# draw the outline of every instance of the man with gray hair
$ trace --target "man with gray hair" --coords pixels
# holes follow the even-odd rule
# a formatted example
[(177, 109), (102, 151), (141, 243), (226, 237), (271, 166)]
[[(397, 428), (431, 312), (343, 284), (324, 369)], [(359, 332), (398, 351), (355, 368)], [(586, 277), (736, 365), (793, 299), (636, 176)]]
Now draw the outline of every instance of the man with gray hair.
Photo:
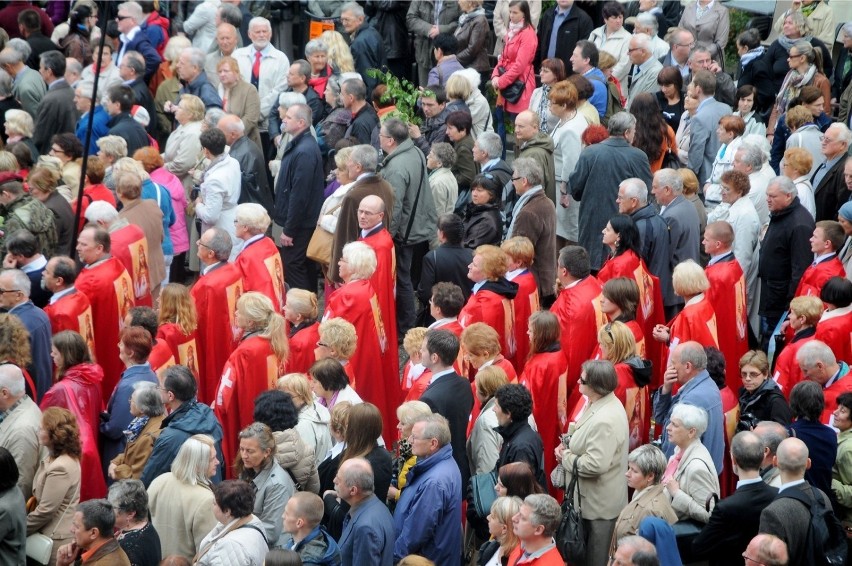
[(361, 458), (351, 458), (341, 463), (334, 481), (335, 490), (338, 497), (350, 506), (338, 544), (340, 552), (342, 564), (354, 566), (393, 566), (394, 530), (393, 518), (384, 502), (380, 501), (374, 493), (374, 473), (368, 460)]
[(122, 61), (127, 51), (137, 51), (143, 56), (145, 63), (144, 81), (148, 84), (161, 63), (162, 59), (146, 33), (141, 30), (141, 24), (147, 19), (139, 3), (130, 1), (118, 5), (116, 18), (120, 43), (117, 61)]
[(690, 72), (688, 61), (690, 51), (695, 44), (695, 37), (690, 31), (680, 28), (675, 28), (669, 35), (668, 41), (670, 48), (669, 54), (659, 59), (663, 66), (675, 66), (679, 71), (684, 81), (684, 94)]
[(640, 238), (642, 255), (650, 272), (660, 280), (660, 286), (663, 298), (673, 300), (672, 275), (669, 230), (667, 223), (658, 212), (656, 206), (648, 203), (648, 188), (643, 180), (636, 178), (624, 179), (619, 186), (616, 201), (619, 213), (630, 215), (636, 225)]
[(698, 108), (690, 121), (692, 132), (688, 153), (688, 166), (696, 174), (700, 186), (704, 185), (710, 177), (712, 169), (720, 144), (716, 131), (721, 118), (732, 113), (732, 108), (728, 105), (718, 101), (714, 97), (716, 90), (716, 79), (712, 72), (708, 70), (702, 69), (695, 72), (688, 87), (688, 93), (698, 100)]
[(81, 62), (75, 58), (71, 57), (66, 57), (66, 71), (64, 77), (66, 81), (71, 87), (74, 90), (81, 79), (81, 77), (83, 67)]
[(309, 85), (309, 80), (311, 79), (312, 69), (311, 64), (302, 58), (293, 62), (289, 68), (287, 80), (290, 91), (299, 93), (305, 96), (306, 102), (312, 111), (312, 122), (313, 126), (317, 126), (326, 114), (326, 104), (319, 96), (314, 88)]
[(205, 109), (216, 108), (222, 108), (222, 101), (216, 89), (210, 82), (205, 71), (206, 54), (196, 46), (182, 51), (177, 62), (176, 71), (182, 85), (179, 91), (178, 99), (164, 109), (168, 112), (175, 110), (182, 94), (190, 94), (199, 97), (205, 105)]
[(826, 131), (821, 142), (821, 150), (825, 160), (817, 169), (811, 180), (813, 189), (816, 209), (816, 221), (827, 220), (836, 220), (839, 207), (850, 199), (850, 192), (845, 182), (844, 169), (852, 137), (852, 133), (847, 125), (843, 123), (834, 123)]
[(382, 69), (387, 63), (384, 48), (384, 41), (380, 33), (366, 21), (365, 13), (361, 5), (353, 1), (345, 4), (341, 9), (340, 18), (341, 23), (350, 38), (350, 49), (355, 65), (355, 69), (364, 79), (367, 89), (367, 98), (370, 98), (373, 90), (378, 83), (378, 79), (369, 76), (367, 70), (372, 69)]
[(24, 494), (32, 494), (32, 485), (39, 461), (39, 441), (38, 436), (41, 426), (42, 414), (37, 404), (27, 395), (24, 375), (21, 369), (12, 363), (2, 363), (0, 367), (0, 414), (3, 418), (0, 422), (0, 446), (9, 451), (17, 464), (19, 473), (18, 485)]
[[(337, 215), (328, 274), (330, 280), (342, 284), (338, 271), (338, 262), (342, 253), (343, 246), (358, 239), (360, 232), (357, 209), (362, 199), (371, 195), (379, 196), (384, 202), (385, 212), (394, 210), (395, 195), (393, 187), (380, 176), (376, 174), (378, 163), (378, 152), (371, 145), (365, 144), (353, 147), (346, 164), (349, 179), (355, 183), (339, 202), (340, 209)], [(320, 218), (320, 223), (331, 228), (332, 215), (327, 214)], [(386, 224), (391, 221), (386, 213)]]
[(512, 168), (506, 161), (502, 159), (503, 145), (499, 135), (491, 131), (485, 131), (477, 137), (472, 151), (474, 160), (479, 165), (481, 174), (489, 173), (493, 176), (502, 190), (502, 199), (505, 217), (510, 219), (512, 209), (517, 199), (511, 180), (513, 173)]
[[(672, 169), (661, 169), (654, 176), (652, 183), (652, 192), (661, 208), (660, 215), (669, 227), (670, 258), (670, 269), (673, 273), (675, 266), (685, 261), (691, 259), (698, 263), (700, 259), (701, 228), (697, 212), (693, 204), (683, 197), (683, 181), (678, 172)], [(684, 298), (672, 294), (664, 296), (664, 304), (666, 311), (666, 320), (670, 320), (683, 308)]]
[(512, 517), (513, 531), (520, 543), (509, 556), (508, 563), (517, 565), (522, 557), (528, 557), (529, 563), (556, 564), (561, 564), (562, 560), (556, 545), (554, 538), (561, 521), (562, 515), (559, 503), (551, 496), (544, 494), (533, 494), (526, 497), (518, 512)]
[(285, 302), (284, 270), (280, 253), (273, 240), (265, 235), (271, 223), (271, 219), (264, 207), (257, 203), (245, 202), (236, 207), (235, 227), (237, 239), (244, 242), (235, 263), (243, 275), (244, 285), (244, 292), (254, 291), (262, 293), (270, 299), (276, 312), (281, 312)]
[[(676, 346), (671, 353), (668, 366), (665, 371), (663, 384), (653, 397), (654, 420), (663, 428), (661, 439), (662, 443), (661, 447), (668, 458), (674, 455), (675, 445), (668, 438), (667, 426), (674, 406), (679, 403), (683, 403), (700, 407), (708, 413), (708, 426), (701, 439), (713, 459), (717, 474), (722, 472), (724, 465), (724, 439), (723, 435), (724, 421), (720, 392), (707, 371), (707, 357), (703, 347), (698, 342), (686, 342)], [(675, 383), (680, 385), (679, 391), (673, 397), (672, 392)]]
[(785, 177), (776, 177), (770, 181), (766, 193), (767, 202), (770, 215), (769, 223), (763, 237), (759, 256), (758, 273), (761, 284), (760, 303), (758, 309), (760, 320), (760, 331), (763, 350), (768, 344), (771, 336), (786, 311), (804, 272), (814, 259), (810, 249), (809, 240), (815, 228), (815, 220), (799, 201), (796, 187), (791, 180)]
[(823, 389), (825, 404), (820, 421), (824, 424), (833, 426), (833, 414), (837, 407), (837, 399), (841, 394), (852, 391), (852, 377), (849, 377), (849, 366), (846, 361), (837, 360), (835, 354), (829, 346), (823, 341), (816, 339), (807, 342), (799, 348), (796, 354), (796, 360), (804, 377), (819, 384)]
[(620, 183), (626, 179), (636, 177), (647, 185), (651, 184), (651, 173), (647, 155), (641, 150), (632, 146), (636, 125), (636, 119), (627, 112), (618, 112), (611, 117), (608, 126), (610, 137), (597, 144), (593, 144), (584, 148), (568, 183), (572, 196), (580, 202), (579, 217), (579, 243), (588, 251), (592, 271), (597, 273), (609, 251), (601, 240), (601, 233), (611, 217), (617, 213), (616, 199)]
[(354, 138), (363, 144), (371, 143), (372, 132), (379, 125), (379, 121), (376, 110), (367, 100), (367, 86), (363, 80), (356, 78), (351, 78), (344, 81), (341, 86), (341, 96), (344, 108), (352, 112), (352, 119), (344, 134), (344, 138)]
[(662, 69), (662, 65), (652, 52), (651, 38), (643, 33), (636, 33), (630, 39), (628, 53), (628, 57), (632, 65), (627, 78), (627, 90), (628, 94), (627, 107), (631, 105), (636, 96), (641, 93), (658, 93), (661, 87), (657, 81), (657, 76)]
[(789, 436), (787, 429), (782, 425), (774, 421), (761, 421), (754, 427), (753, 432), (760, 437), (763, 447), (763, 460), (760, 467), (760, 471), (761, 479), (767, 484), (773, 487), (780, 487), (781, 483), (779, 470), (775, 465), (774, 459), (779, 445), (783, 440)]
[[(148, 112), (149, 118), (156, 116), (157, 109), (149, 88), (144, 80), (145, 70), (145, 60), (139, 52), (135, 51), (126, 51), (124, 57), (121, 61), (119, 67), (119, 73), (124, 85), (130, 87), (134, 95), (135, 104), (141, 106)], [(145, 130), (155, 139), (159, 130), (158, 125), (158, 120), (152, 118)]]
[(749, 543), (744, 554), (752, 562), (766, 566), (788, 566), (790, 562), (786, 543), (775, 535), (767, 534), (757, 534)]
[(410, 554), (418, 554), (438, 564), (449, 566), (461, 566), (462, 546), (462, 531), (455, 518), (461, 517), (462, 501), (461, 473), (453, 457), (449, 424), (443, 416), (435, 414), (415, 421), (409, 439), (413, 455), (417, 456), (417, 462), (409, 471), (408, 484), (402, 492), (394, 513), (395, 541), (393, 555), (394, 564)]
[(259, 146), (245, 135), (246, 128), (244, 123), (240, 117), (232, 114), (227, 114), (218, 120), (217, 127), (223, 131), (227, 144), (230, 148), (229, 155), (239, 163), (241, 174), (241, 187), (239, 203), (255, 202), (264, 207), (269, 214), (274, 209), (274, 198), (270, 187), (264, 158)]
[(684, 77), (684, 95), (692, 79), (693, 75), (700, 70), (705, 70), (711, 73), (715, 78), (715, 91), (714, 98), (722, 103), (732, 106), (736, 104), (736, 92), (737, 86), (731, 77), (718, 62), (713, 59), (710, 50), (704, 46), (698, 46), (689, 51), (688, 64), (689, 74)]
[(51, 358), (51, 328), (49, 319), (42, 309), (35, 306), (30, 299), (31, 287), (31, 282), (27, 274), (18, 269), (4, 269), (0, 274), (0, 289), (5, 290), (0, 296), (0, 308), (19, 319), (28, 330), (31, 360), (27, 367), (30, 376), (35, 383), (37, 391), (33, 392), (35, 399), (40, 400), (51, 386), (53, 381), (53, 366)]
[(211, 47), (211, 51), (206, 55), (204, 69), (209, 81), (214, 87), (218, 89), (219, 83), (217, 72), (217, 67), (219, 62), (223, 57), (232, 56), (234, 50), (238, 48), (240, 43), (239, 32), (235, 26), (229, 23), (220, 23), (217, 27), (215, 40)]
[(202, 267), (197, 281), (191, 289), (191, 295), (196, 307), (198, 322), (198, 334), (197, 339), (199, 367), (198, 383), (199, 387), (198, 397), (201, 402), (206, 403), (213, 401), (218, 380), (228, 358), (235, 347), (241, 331), (236, 324), (234, 309), (222, 306), (233, 304), (242, 293), (244, 288), (242, 273), (235, 265), (227, 262), (232, 250), (232, 242), (230, 234), (222, 228), (211, 228), (204, 232), (198, 240), (197, 256)]
[(775, 177), (775, 173), (767, 163), (768, 155), (759, 144), (744, 140), (737, 149), (734, 155), (732, 169), (747, 175), (749, 179), (749, 188), (748, 197), (754, 206), (761, 227), (769, 221), (769, 210), (766, 197), (766, 190), (771, 179)]
[(542, 305), (547, 308), (555, 301), (554, 284), (556, 277), (556, 257), (557, 253), (556, 234), (556, 212), (554, 204), (545, 194), (543, 186), (543, 176), (539, 161), (529, 157), (519, 157), (513, 163), (514, 170), (512, 180), (515, 191), (519, 197), (514, 207), (508, 231), (507, 237), (526, 237), (532, 242), (535, 253), (530, 270), (535, 277)]
[(618, 545), (612, 559), (612, 566), (638, 566), (639, 561), (643, 556), (650, 556), (656, 558), (657, 554), (655, 546), (649, 540), (637, 535), (630, 535), (622, 538), (618, 540)]
[(19, 51), (9, 45), (0, 52), (0, 66), (14, 79), (13, 86), (13, 97), (20, 102), (22, 109), (35, 118), (40, 103), (47, 91), (47, 86), (38, 72), (25, 64), (26, 57)]
[(76, 108), (74, 104), (74, 92), (64, 77), (66, 68), (64, 55), (58, 51), (47, 51), (40, 56), (40, 65), (39, 72), (48, 88), (38, 108), (38, 112), (34, 121), (34, 130), (32, 141), (42, 155), (49, 154), (51, 147), (52, 137), (56, 134), (74, 131), (77, 117)]
[(639, 34), (647, 34), (650, 38), (650, 46), (654, 58), (659, 60), (666, 57), (670, 50), (670, 45), (658, 35), (659, 27), (659, 22), (655, 14), (648, 12), (640, 12), (636, 17), (634, 28), (634, 33)]

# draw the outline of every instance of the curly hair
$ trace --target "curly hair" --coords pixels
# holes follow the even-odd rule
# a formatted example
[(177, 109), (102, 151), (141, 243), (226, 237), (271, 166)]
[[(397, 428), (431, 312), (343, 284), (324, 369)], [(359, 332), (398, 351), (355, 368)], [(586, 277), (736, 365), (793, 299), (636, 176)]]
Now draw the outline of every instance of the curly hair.
[(630, 112), (637, 120), (635, 137), (632, 145), (645, 153), (651, 163), (655, 162), (660, 156), (663, 150), (662, 146), (667, 130), (667, 126), (655, 96), (649, 93), (640, 93), (632, 102), (630, 106)]
[(298, 422), (298, 412), (294, 404), (290, 394), (279, 390), (271, 390), (263, 392), (256, 397), (253, 417), (255, 422), (260, 422), (270, 427), (273, 432), (278, 431), (284, 431), (294, 428)]
[(4, 313), (0, 315), (0, 361), (12, 363), (20, 368), (24, 368), (30, 365), (32, 360), (30, 341), (30, 334), (24, 325), (18, 317), (14, 315)]
[(187, 287), (178, 283), (169, 283), (162, 288), (159, 300), (159, 311), (158, 324), (175, 323), (184, 335), (189, 335), (197, 329), (197, 316), (195, 304), (191, 297)]
[(495, 397), (503, 412), (510, 414), (513, 422), (521, 422), (526, 420), (532, 412), (532, 397), (530, 391), (523, 385), (510, 383), (498, 389), (495, 393)]
[(43, 412), (41, 425), (48, 438), (47, 447), (52, 457), (67, 455), (79, 460), (82, 452), (78, 422), (76, 416), (68, 410), (60, 407), (49, 407)]

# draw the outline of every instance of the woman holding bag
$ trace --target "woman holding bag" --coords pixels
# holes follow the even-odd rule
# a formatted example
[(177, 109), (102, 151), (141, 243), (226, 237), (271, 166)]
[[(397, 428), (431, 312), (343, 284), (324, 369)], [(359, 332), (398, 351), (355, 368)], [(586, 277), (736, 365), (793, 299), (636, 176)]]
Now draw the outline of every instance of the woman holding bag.
[(505, 157), (506, 140), (505, 121), (506, 114), (513, 123), (518, 113), (529, 108), (535, 81), (533, 62), (538, 46), (538, 40), (535, 29), (532, 24), (529, 3), (525, 0), (512, 0), (509, 4), (509, 24), (504, 47), (491, 76), (492, 87), (500, 94), (497, 101), (496, 115), (497, 131), (503, 143), (503, 156)]

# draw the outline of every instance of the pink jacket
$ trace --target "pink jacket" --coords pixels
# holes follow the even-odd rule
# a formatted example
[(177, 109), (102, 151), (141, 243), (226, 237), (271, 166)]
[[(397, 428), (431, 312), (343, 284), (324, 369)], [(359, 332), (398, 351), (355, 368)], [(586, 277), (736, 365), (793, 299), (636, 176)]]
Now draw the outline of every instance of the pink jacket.
[[(507, 112), (517, 113), (529, 108), (531, 96), (536, 85), (533, 63), (538, 47), (538, 40), (535, 30), (532, 26), (527, 26), (515, 35), (512, 39), (507, 41), (501, 54), (497, 65), (492, 73), (492, 79), (499, 76), (498, 87), (502, 89), (507, 87), (519, 78), (526, 83), (526, 87), (521, 98), (514, 104), (504, 101), (504, 106)], [(506, 71), (501, 77), (498, 68), (502, 66)]]
[(173, 208), (175, 213), (175, 222), (169, 229), (175, 255), (185, 252), (189, 250), (189, 239), (186, 222), (186, 216), (187, 198), (185, 190), (179, 178), (164, 168), (165, 167), (161, 167), (149, 173), (152, 181), (166, 187), (171, 196)]

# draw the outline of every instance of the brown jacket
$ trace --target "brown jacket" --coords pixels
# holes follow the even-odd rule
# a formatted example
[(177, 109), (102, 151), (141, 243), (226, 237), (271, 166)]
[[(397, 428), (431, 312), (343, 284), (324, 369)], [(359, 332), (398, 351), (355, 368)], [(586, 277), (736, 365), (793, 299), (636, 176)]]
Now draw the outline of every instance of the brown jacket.
[(552, 297), (554, 293), (554, 287), (556, 279), (557, 250), (556, 237), (556, 213), (554, 204), (543, 191), (532, 196), (518, 213), (514, 222), (513, 232), (509, 237), (524, 236), (531, 240), (535, 251), (533, 263), (530, 269), (537, 281), (540, 297)]
[(340, 203), (340, 208), (332, 248), (332, 256), (327, 277), (331, 282), (342, 283), (338, 273), (338, 262), (342, 254), (342, 249), (345, 244), (357, 240), (360, 235), (360, 230), (357, 217), (357, 210), (361, 200), (367, 196), (374, 195), (380, 196), (384, 202), (386, 211), (383, 223), (389, 229), (391, 222), (390, 215), (394, 208), (395, 193), (391, 185), (374, 173), (358, 181), (343, 198)]
[(84, 561), (81, 557), (74, 563), (86, 566), (132, 566), (126, 554), (115, 539), (111, 539), (97, 549), (89, 559)]
[(239, 80), (230, 90), (224, 98), (223, 102), (227, 107), (227, 112), (238, 116), (243, 120), (245, 127), (245, 135), (260, 148), (261, 144), (259, 133), (260, 115), (260, 100), (257, 89), (244, 80)]
[(674, 524), (679, 519), (671, 506), (668, 495), (664, 493), (665, 487), (659, 484), (648, 488), (637, 497), (630, 501), (617, 517), (611, 545), (610, 556), (615, 553), (618, 540), (624, 537), (637, 534), (640, 522), (646, 517), (650, 516), (662, 518), (670, 524)]
[(112, 460), (116, 467), (114, 474), (116, 480), (127, 479), (140, 479), (144, 467), (156, 441), (161, 431), (160, 427), (165, 415), (160, 415), (149, 419), (145, 426), (134, 441), (127, 443), (125, 451)]
[(146, 199), (135, 199), (137, 200), (126, 203), (119, 213), (119, 217), (125, 219), (132, 224), (139, 226), (143, 231), (146, 237), (148, 245), (150, 281), (152, 291), (151, 295), (154, 300), (158, 297), (161, 283), (165, 278), (165, 262), (162, 250), (162, 244), (164, 236), (163, 227), (163, 214), (155, 200)]

